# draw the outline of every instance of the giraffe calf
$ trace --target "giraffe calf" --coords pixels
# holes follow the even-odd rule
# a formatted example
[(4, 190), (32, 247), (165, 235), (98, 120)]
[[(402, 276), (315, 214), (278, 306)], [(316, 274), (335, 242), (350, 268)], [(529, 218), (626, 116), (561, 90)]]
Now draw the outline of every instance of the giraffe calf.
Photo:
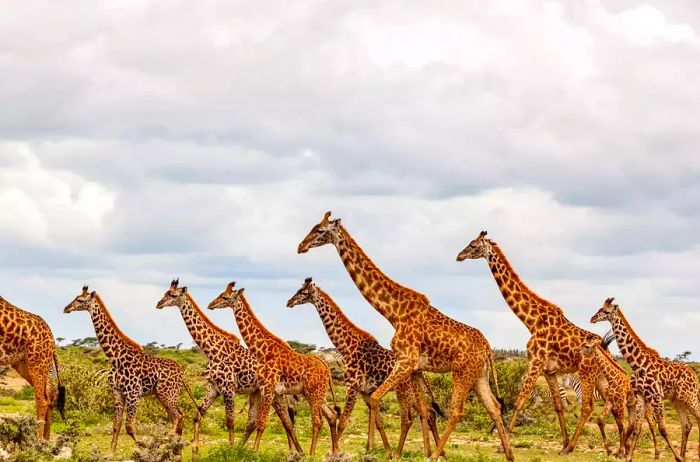
[(110, 450), (114, 454), (121, 428), (124, 409), (127, 413), (126, 428), (127, 433), (136, 443), (135, 422), (137, 407), (141, 397), (153, 395), (165, 409), (175, 431), (178, 435), (182, 434), (184, 415), (179, 409), (178, 402), (181, 392), (185, 390), (197, 409), (198, 407), (193, 395), (185, 380), (182, 368), (176, 361), (146, 354), (141, 346), (123, 333), (112, 318), (102, 300), (96, 292), (88, 292), (88, 287), (84, 286), (82, 292), (70, 303), (65, 307), (64, 312), (85, 311), (91, 315), (96, 335), (102, 348), (112, 367), (109, 373), (109, 380), (115, 399), (115, 412)]
[[(296, 352), (284, 341), (270, 332), (257, 318), (243, 293), (243, 289), (234, 290), (234, 282), (230, 282), (221, 294), (209, 304), (208, 309), (232, 308), (242, 337), (259, 362), (257, 373), (262, 397), (258, 414), (257, 432), (254, 447), (257, 451), (264, 432), (272, 403), (276, 394), (302, 394), (310, 405), (312, 424), (312, 437), (310, 455), (314, 456), (323, 419), (325, 417), (330, 428), (332, 448), (333, 453), (337, 452), (336, 422), (340, 410), (337, 406), (330, 370), (320, 358)], [(329, 385), (335, 408), (331, 409), (326, 403), (325, 395)]]
[[(601, 377), (607, 381), (607, 386), (604, 398), (605, 404), (597, 420), (606, 453), (608, 456), (613, 452), (609, 446), (605, 431), (605, 421), (608, 413), (612, 412), (618, 428), (619, 440), (619, 447), (615, 457), (619, 458), (625, 456), (627, 435), (624, 425), (624, 413), (626, 407), (629, 412), (631, 422), (642, 415), (645, 415), (652, 434), (655, 450), (655, 456), (658, 460), (660, 454), (654, 430), (650, 409), (642, 403), (641, 414), (637, 407), (632, 390), (631, 378), (623, 368), (606, 351), (606, 343), (602, 344), (598, 336), (588, 336), (584, 341), (581, 347), (582, 355), (592, 357), (597, 376)], [(590, 403), (582, 403), (582, 407), (591, 408), (594, 394), (590, 393)], [(578, 428), (572, 440), (574, 444), (580, 433)], [(606, 335), (604, 342), (608, 342), (613, 339)]]

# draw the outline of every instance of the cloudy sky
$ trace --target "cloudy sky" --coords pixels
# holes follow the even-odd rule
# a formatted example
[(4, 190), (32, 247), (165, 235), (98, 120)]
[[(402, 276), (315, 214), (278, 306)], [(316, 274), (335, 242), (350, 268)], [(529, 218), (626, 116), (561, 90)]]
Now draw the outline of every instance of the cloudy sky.
[[(102, 2), (16, 2), (0, 16), (0, 295), (46, 318), (56, 335), (70, 339), (94, 334), (85, 313), (61, 314), (85, 282), (100, 293), (123, 330), (140, 342), (191, 343), (178, 312), (153, 308), (173, 277), (178, 277), (204, 306), (233, 278), (246, 290), (261, 319), (282, 337), (329, 345), (313, 307), (285, 308), (285, 302), (309, 275), (333, 296), (353, 320), (388, 344), (392, 328), (362, 299), (330, 246), (297, 256), (296, 245), (327, 209), (333, 211), (381, 268), (392, 277), (429, 295), (434, 305), (456, 319), (482, 329), (494, 347), (524, 348), (528, 334), (502, 300), (484, 261), (455, 262), (456, 253), (483, 228), (498, 241), (523, 279), (539, 294), (560, 305), (574, 322), (601, 333), (608, 327), (587, 322), (606, 297), (615, 296), (642, 337), (667, 356), (686, 350), (700, 353), (700, 84), (700, 6), (695, 0), (457, 1), (134, 2), (129, 0)], [(220, 325), (237, 333), (230, 311), (211, 315)]]

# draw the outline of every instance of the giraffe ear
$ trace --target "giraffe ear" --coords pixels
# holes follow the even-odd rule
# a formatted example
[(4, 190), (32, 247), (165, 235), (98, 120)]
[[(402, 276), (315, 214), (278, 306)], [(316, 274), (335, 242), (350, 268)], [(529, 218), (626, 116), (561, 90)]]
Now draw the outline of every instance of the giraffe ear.
[(479, 235), (479, 237), (485, 237), (487, 235), (487, 231), (486, 230), (482, 230)]
[(96, 294), (96, 291), (92, 291), (90, 294), (91, 298), (95, 298)]
[(613, 311), (617, 312), (619, 308), (619, 305), (618, 304), (614, 304), (612, 305)]
[(341, 223), (341, 219), (339, 218), (337, 218), (331, 221), (331, 223), (335, 225), (339, 225)]
[(188, 288), (189, 287), (185, 286), (181, 288), (180, 287), (180, 292), (184, 294), (185, 293), (187, 293), (188, 289)]
[(238, 295), (242, 295), (244, 292), (245, 288), (241, 288), (236, 291), (237, 296)]
[(330, 217), (332, 213), (331, 211), (327, 211), (324, 215), (324, 216), (321, 222), (322, 223), (324, 224), (328, 222)]

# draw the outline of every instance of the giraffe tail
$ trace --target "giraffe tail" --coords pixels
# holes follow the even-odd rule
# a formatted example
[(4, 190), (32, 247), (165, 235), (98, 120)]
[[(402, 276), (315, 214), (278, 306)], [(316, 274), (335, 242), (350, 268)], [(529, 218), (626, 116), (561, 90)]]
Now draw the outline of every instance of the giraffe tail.
[(500, 405), (502, 409), (501, 413), (505, 412), (506, 407), (499, 388), (497, 372), (495, 365), (495, 356), (493, 350), (489, 349), (488, 359), (491, 371), (491, 375), (494, 383), (496, 394), (496, 398)]
[(196, 400), (190, 387), (186, 381), (183, 376), (182, 381), (182, 385), (186, 392), (189, 397), (193, 403), (198, 413), (202, 414), (202, 412), (201, 408), (196, 401)]
[(57, 354), (54, 349), (53, 358), (54, 366), (56, 370), (57, 386), (58, 393), (57, 394), (57, 408), (60, 414), (63, 421), (66, 422), (65, 412), (66, 390), (65, 386), (61, 384), (60, 376), (58, 360)]
[(425, 374), (421, 373), (420, 375), (426, 390), (426, 392), (431, 401), (431, 406), (433, 410), (437, 415), (443, 419), (447, 418), (438, 403), (436, 402), (431, 385)]
[(342, 412), (341, 408), (338, 406), (334, 389), (334, 385), (332, 375), (330, 375), (330, 368), (329, 371), (329, 386), (333, 402), (334, 408), (334, 410), (338, 416), (339, 418)]

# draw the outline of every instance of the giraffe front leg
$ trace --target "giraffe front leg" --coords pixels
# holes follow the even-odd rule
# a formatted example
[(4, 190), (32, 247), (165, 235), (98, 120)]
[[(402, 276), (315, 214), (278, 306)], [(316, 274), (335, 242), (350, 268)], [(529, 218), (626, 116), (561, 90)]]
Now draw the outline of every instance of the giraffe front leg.
[(219, 395), (218, 389), (209, 381), (207, 394), (202, 404), (198, 408), (194, 418), (193, 429), (193, 443), (192, 450), (194, 454), (198, 454), (199, 444), (199, 438), (201, 421), (208, 410)]
[[(228, 433), (229, 446), (234, 446), (235, 442), (235, 393), (227, 391), (223, 396), (225, 412), (225, 422)], [(250, 434), (247, 427), (243, 440), (240, 446), (244, 446), (247, 438)], [(250, 415), (253, 414), (253, 409), (252, 396), (249, 410), (249, 424), (250, 422)]]
[(645, 393), (645, 398), (649, 403), (653, 409), (655, 420), (656, 420), (659, 432), (666, 442), (673, 455), (676, 462), (682, 462), (683, 460), (678, 454), (672, 444), (665, 425), (664, 404), (660, 393), (657, 392), (650, 395), (647, 400), (647, 396)]
[(625, 454), (627, 462), (631, 462), (636, 448), (642, 425), (641, 417), (645, 408), (649, 409), (642, 395), (638, 395), (631, 391), (631, 397), (628, 396), (629, 425), (625, 437)]
[(139, 400), (139, 396), (125, 396), (126, 412), (127, 415), (126, 420), (126, 433), (132, 438), (134, 442), (138, 445), (140, 444), (136, 437), (135, 426), (135, 422), (137, 409)]
[(420, 419), (421, 431), (427, 456), (430, 452), (430, 448), (431, 444), (430, 440), (429, 413), (423, 394), (422, 381), (423, 383), (422, 373), (418, 372), (414, 372), (411, 376), (410, 380), (411, 380), (413, 396), (413, 405), (417, 408)]
[(450, 436), (463, 416), (464, 408), (464, 404), (467, 397), (474, 384), (474, 379), (463, 373), (456, 371), (453, 374), (451, 400), (450, 413), (447, 424), (439, 443), (432, 454), (429, 456), (430, 460), (437, 460), (442, 452)]
[[(397, 400), (399, 405), (400, 421), (400, 434), (398, 443), (396, 449), (396, 457), (400, 458), (402, 453), (406, 438), (413, 421), (412, 412), (412, 408), (414, 404), (413, 386), (411, 382), (407, 381), (398, 385), (395, 390)], [(439, 439), (435, 441), (436, 446), (439, 442)]]
[[(624, 456), (626, 443), (625, 439), (626, 435), (625, 431), (624, 424), (625, 407), (624, 402), (621, 398), (617, 398), (613, 405), (611, 410), (616, 423), (617, 429), (618, 429), (619, 445), (616, 457), (621, 458)], [(605, 423), (603, 420), (603, 425)]]
[[(608, 398), (605, 402), (604, 406), (599, 415), (597, 421), (597, 425), (598, 425), (606, 455), (610, 455), (612, 451), (611, 451), (607, 437), (605, 427), (607, 416), (611, 411), (613, 406), (612, 402)], [(623, 448), (624, 439), (624, 435), (620, 433), (620, 449), (617, 454), (619, 455)]]
[[(369, 402), (370, 408), (370, 444), (374, 444), (374, 428), (377, 424), (378, 404), (383, 396), (403, 381), (408, 379), (414, 371), (418, 362), (418, 349), (414, 348), (412, 351), (404, 352), (397, 352), (397, 359), (391, 372), (382, 384), (371, 394)], [(423, 439), (426, 456), (430, 456), (430, 442), (427, 427), (422, 427), (423, 431)], [(389, 450), (386, 457), (391, 457), (391, 453)]]
[(269, 417), (269, 413), (275, 396), (274, 384), (272, 385), (266, 385), (261, 387), (260, 390), (261, 397), (258, 415), (256, 436), (254, 444), (254, 450), (258, 452), (261, 439), (266, 427), (267, 421)]
[(116, 448), (119, 435), (121, 429), (124, 409), (125, 405), (125, 401), (123, 396), (120, 392), (116, 391), (114, 392), (115, 402), (114, 415), (112, 435), (112, 439), (110, 447), (110, 453), (114, 454)]
[(290, 408), (288, 404), (288, 398), (278, 394), (273, 401), (272, 405), (285, 430), (287, 437), (289, 451), (295, 450), (299, 454), (303, 454), (302, 448), (295, 434), (294, 425), (290, 412)]
[(324, 401), (321, 406), (321, 413), (328, 423), (331, 436), (331, 455), (335, 454), (339, 451), (338, 446), (337, 423), (338, 418), (339, 420), (339, 415)]
[(348, 424), (353, 410), (355, 405), (358, 391), (356, 385), (353, 383), (347, 383), (347, 394), (346, 399), (345, 406), (342, 413), (339, 418), (338, 423), (337, 429), (338, 447), (340, 447), (340, 439), (344, 432)]
[(686, 411), (684, 407), (681, 403), (675, 402), (673, 404), (676, 410), (681, 426), (681, 431), (682, 439), (681, 444), (680, 455), (681, 459), (685, 460), (685, 456), (687, 448), (688, 439), (690, 432), (692, 428), (692, 424), (689, 419)]
[[(511, 434), (517, 423), (517, 419), (526, 402), (530, 397), (535, 384), (542, 371), (544, 364), (543, 360), (535, 358), (535, 359), (530, 360), (528, 367), (528, 371), (524, 381), (523, 382), (523, 386), (518, 396), (511, 420), (508, 428)], [(568, 445), (568, 433), (565, 437), (565, 441)]]
[(312, 396), (308, 395), (306, 398), (309, 404), (312, 424), (312, 434), (311, 445), (309, 454), (312, 458), (315, 454), (315, 453), (323, 418), (321, 410), (323, 397), (319, 400), (318, 396)]
[[(646, 421), (650, 431), (653, 442), (655, 454), (655, 460), (658, 460), (660, 457), (660, 449), (658, 445), (658, 438), (657, 440), (655, 425), (651, 408), (646, 405), (644, 411)], [(700, 419), (698, 419), (698, 423), (700, 426)], [(700, 444), (699, 446), (699, 452), (700, 450)]]
[[(391, 448), (387, 437), (383, 419), (381, 414), (379, 411), (376, 416), (376, 425), (381, 437), (384, 449), (387, 454), (391, 454)], [(367, 408), (371, 411), (370, 399), (370, 395), (361, 395), (366, 404)], [(367, 442), (367, 450), (373, 450), (374, 448), (369, 448), (369, 442)], [(402, 416), (402, 432), (403, 430), (403, 414)], [(369, 424), (371, 425), (371, 420), (368, 419)]]

